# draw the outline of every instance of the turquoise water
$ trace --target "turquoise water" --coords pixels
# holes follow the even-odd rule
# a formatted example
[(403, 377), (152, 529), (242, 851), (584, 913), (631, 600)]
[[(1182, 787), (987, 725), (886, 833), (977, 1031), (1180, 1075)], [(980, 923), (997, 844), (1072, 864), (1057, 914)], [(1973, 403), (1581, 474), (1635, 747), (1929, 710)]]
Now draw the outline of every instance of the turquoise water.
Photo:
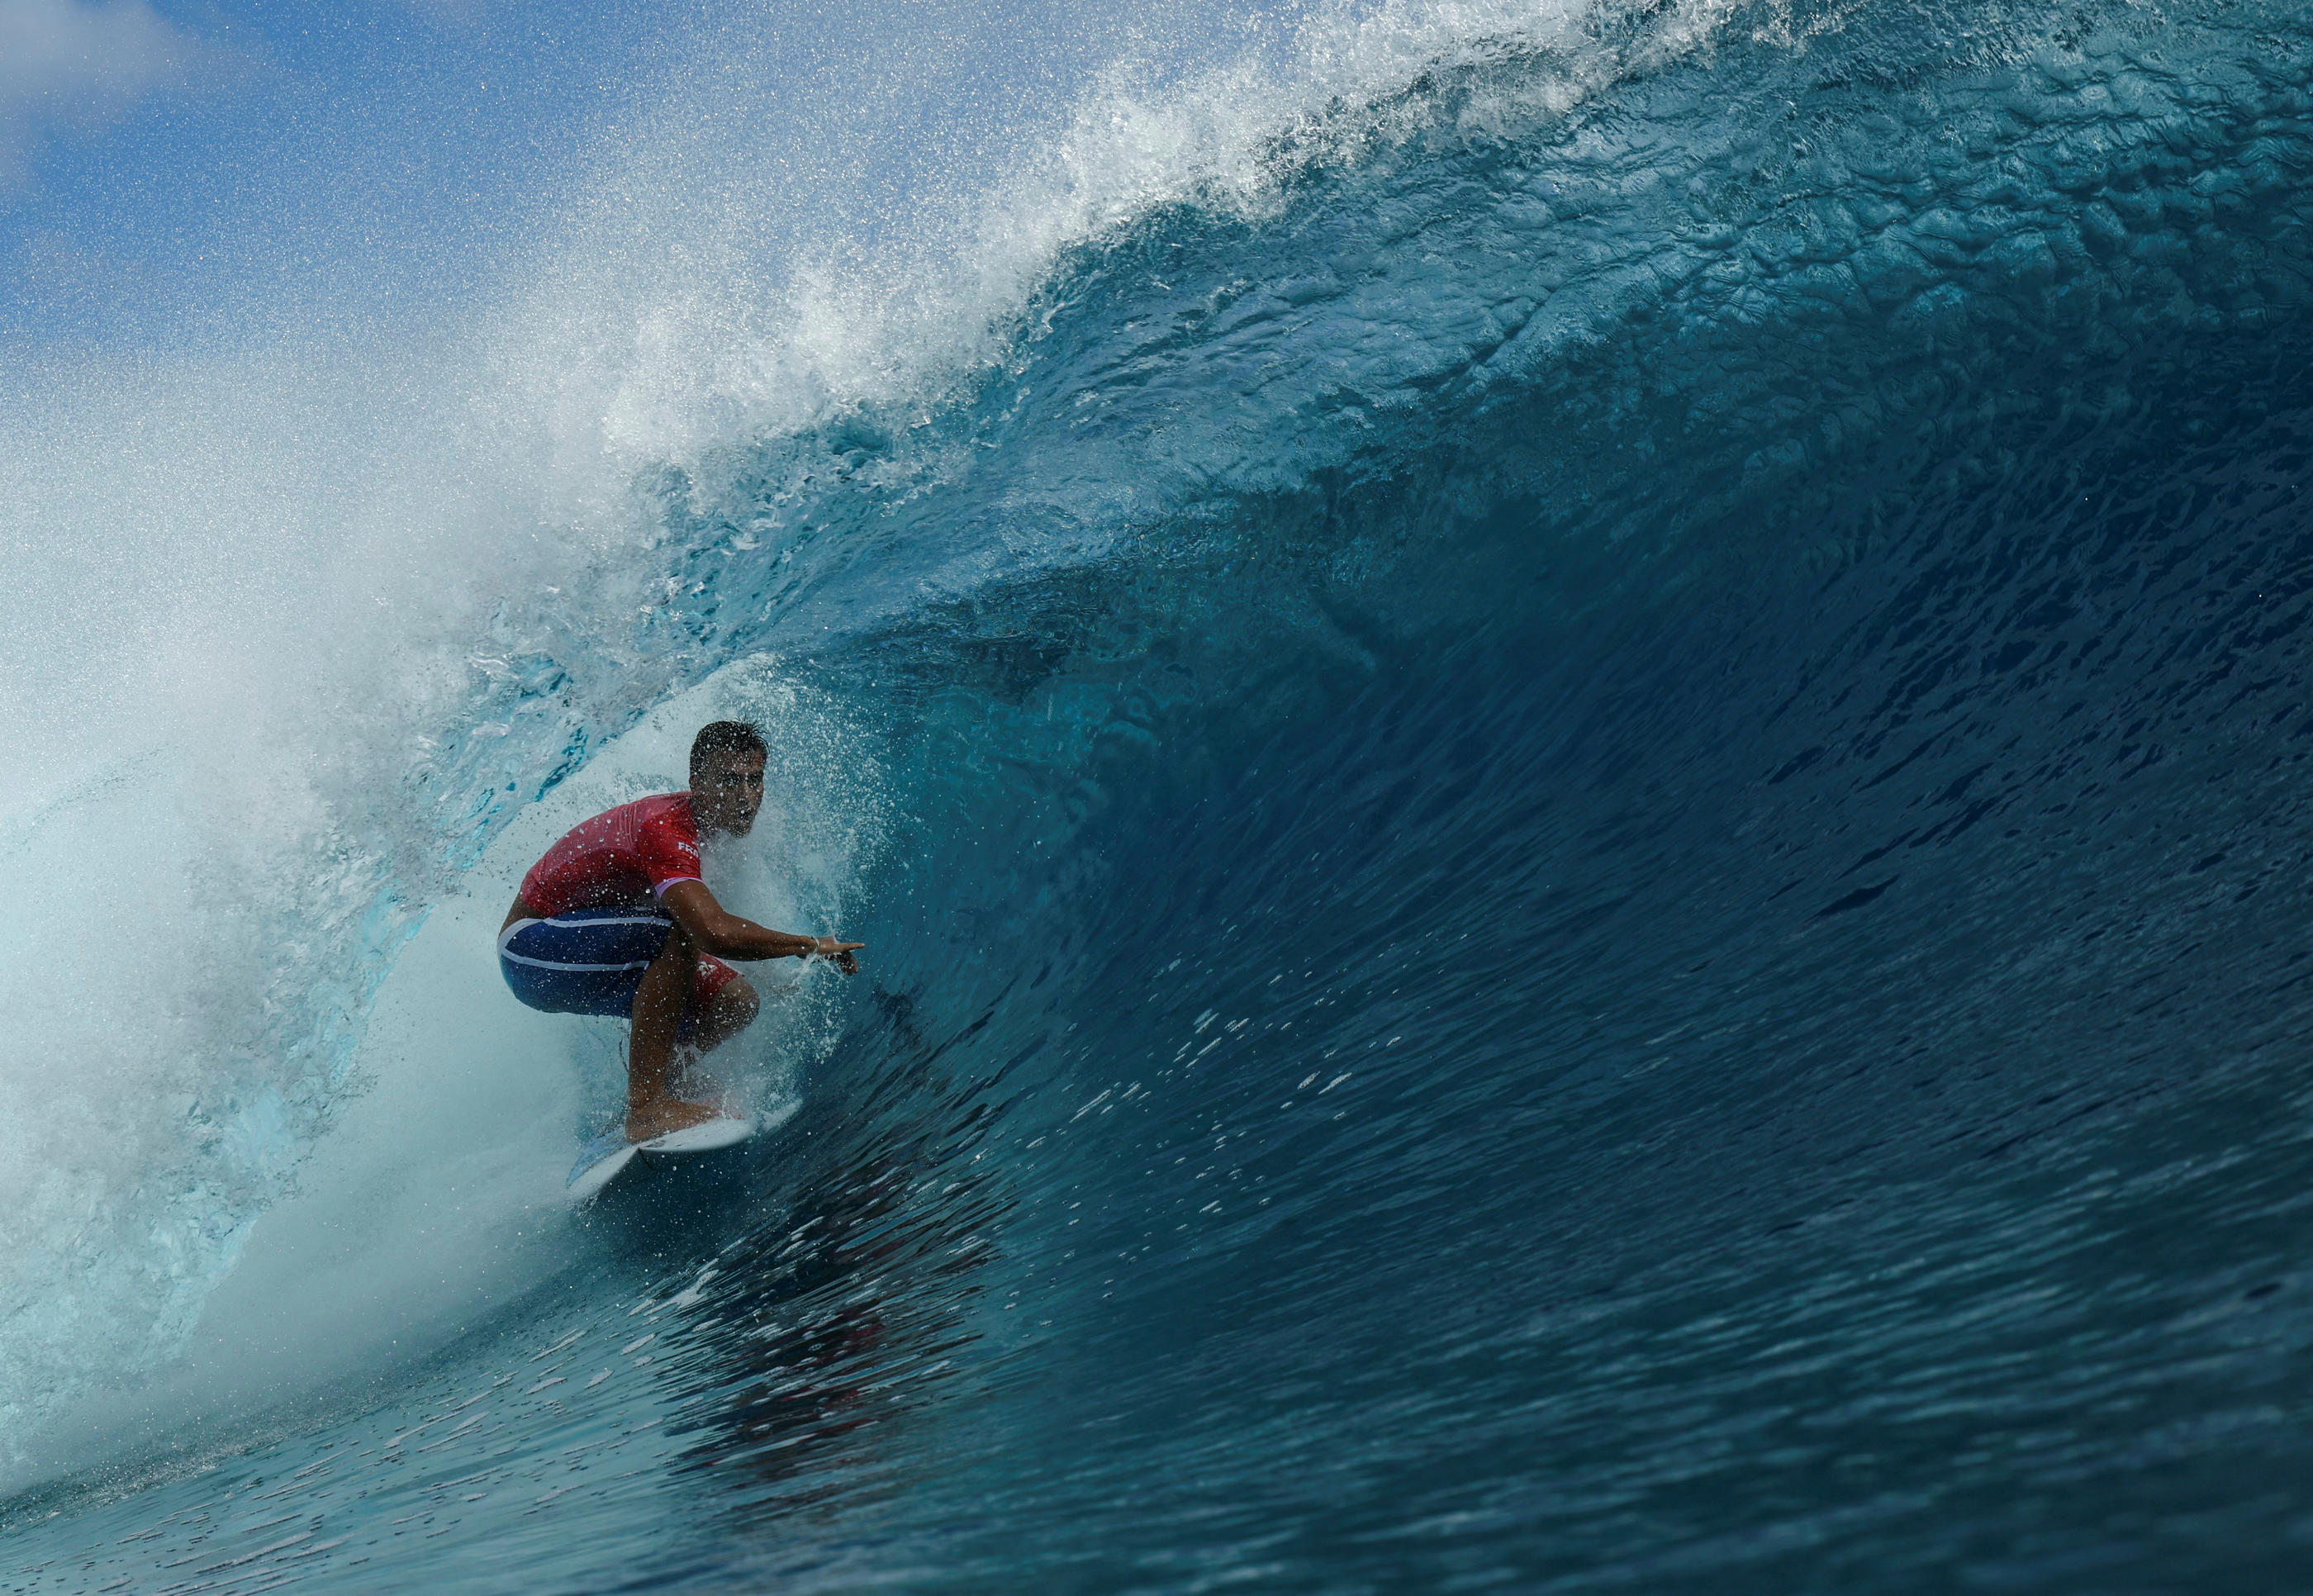
[[(345, 916), (312, 960), (355, 999), (280, 1010), (321, 1111), (285, 1089), (278, 1136), (323, 1147), (203, 1287), (274, 1338), (224, 1395), (155, 1372), (45, 1415), (5, 1514), (10, 1590), (1153, 1590), (2291, 1591), (2313, 1539), (2304, 1194), (2313, 1175), (2305, 800), (2313, 328), (2313, 31), (2288, 7), (1612, 11), (1459, 40), (1361, 95), (1314, 96), (1243, 147), (1257, 184), (1188, 181), (1055, 247), (980, 346), (793, 425), (745, 420), (631, 477), (644, 538), (611, 551), (601, 586), (504, 596), (398, 802), (438, 821), (347, 866)], [(558, 816), (646, 786), (697, 718), (735, 704), (770, 727), (778, 833), (729, 869), (786, 914), (866, 939), (867, 974), (797, 987), (742, 1073), (782, 1117), (722, 1186), (572, 1219), (550, 1190), (615, 1093), (615, 1036), (489, 1009), (487, 941), (505, 886)], [(430, 1166), (421, 1192), (364, 1181), (411, 1159), (357, 1107), (485, 1029), (492, 1067), (546, 1084), (538, 1123)], [(455, 1247), (320, 1254), (390, 1203), (423, 1204)]]

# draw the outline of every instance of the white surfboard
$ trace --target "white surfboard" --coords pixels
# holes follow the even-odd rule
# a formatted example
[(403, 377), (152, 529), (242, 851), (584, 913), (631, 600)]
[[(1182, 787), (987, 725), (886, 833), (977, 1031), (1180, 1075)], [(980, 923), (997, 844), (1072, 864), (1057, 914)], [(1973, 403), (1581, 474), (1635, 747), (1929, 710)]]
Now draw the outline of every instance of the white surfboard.
[(759, 1128), (752, 1118), (721, 1116), (639, 1142), (627, 1142), (623, 1128), (615, 1126), (585, 1148), (567, 1183), (566, 1197), (575, 1205), (586, 1203), (631, 1170), (638, 1173), (655, 1165), (677, 1164), (699, 1156), (732, 1148), (752, 1138)]

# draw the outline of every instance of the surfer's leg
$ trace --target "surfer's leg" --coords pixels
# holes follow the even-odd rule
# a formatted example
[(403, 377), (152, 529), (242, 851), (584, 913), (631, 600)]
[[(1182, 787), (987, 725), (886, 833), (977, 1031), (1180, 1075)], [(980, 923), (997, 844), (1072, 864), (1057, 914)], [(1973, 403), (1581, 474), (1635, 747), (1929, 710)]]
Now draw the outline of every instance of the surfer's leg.
[(684, 1039), (684, 1047), (697, 1055), (708, 1054), (744, 1030), (757, 1017), (761, 1004), (751, 984), (743, 978), (728, 982), (718, 990), (694, 1018), (691, 1034)]
[(699, 954), (690, 936), (678, 924), (671, 927), (664, 948), (642, 974), (632, 1007), (629, 1050), (629, 1095), (627, 1126), (629, 1140), (639, 1141), (716, 1117), (715, 1108), (674, 1098), (669, 1086), (676, 1041), (695, 982)]

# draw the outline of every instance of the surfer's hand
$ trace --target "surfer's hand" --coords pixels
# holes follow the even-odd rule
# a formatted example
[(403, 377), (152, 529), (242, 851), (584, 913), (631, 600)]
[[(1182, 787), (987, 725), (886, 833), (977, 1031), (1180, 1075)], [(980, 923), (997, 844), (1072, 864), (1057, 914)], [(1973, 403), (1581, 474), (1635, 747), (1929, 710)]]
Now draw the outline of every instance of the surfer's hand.
[(835, 967), (847, 975), (856, 974), (858, 968), (853, 951), (865, 947), (864, 943), (840, 941), (831, 936), (816, 939), (814, 953), (829, 960)]

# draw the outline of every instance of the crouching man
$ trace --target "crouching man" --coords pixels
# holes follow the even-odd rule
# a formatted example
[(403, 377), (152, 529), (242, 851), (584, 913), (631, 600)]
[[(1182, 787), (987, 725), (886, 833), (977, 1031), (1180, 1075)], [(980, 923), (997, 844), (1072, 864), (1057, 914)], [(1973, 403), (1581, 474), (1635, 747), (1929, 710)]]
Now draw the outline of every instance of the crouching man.
[(720, 720), (700, 729), (690, 753), (690, 790), (651, 797), (610, 809), (566, 833), (529, 871), (498, 933), (501, 972), (517, 999), (541, 1011), (629, 1018), (628, 1139), (642, 1141), (716, 1117), (717, 1108), (674, 1098), (671, 1086), (678, 1059), (687, 1063), (734, 1037), (755, 1019), (760, 1003), (752, 987), (723, 960), (826, 957), (847, 974), (856, 973), (855, 943), (770, 930), (725, 910), (700, 879), (701, 835), (744, 836), (752, 827), (763, 797), (767, 745), (754, 727)]

